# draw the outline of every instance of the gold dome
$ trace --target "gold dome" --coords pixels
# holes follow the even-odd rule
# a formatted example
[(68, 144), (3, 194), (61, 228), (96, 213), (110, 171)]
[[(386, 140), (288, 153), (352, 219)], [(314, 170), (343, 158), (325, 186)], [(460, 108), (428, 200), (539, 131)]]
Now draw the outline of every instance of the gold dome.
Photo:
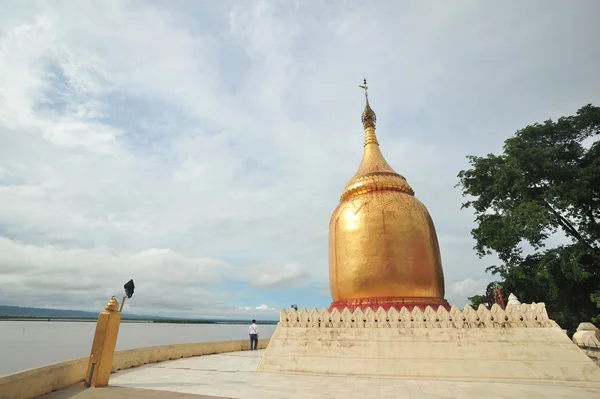
[(331, 308), (379, 307), (402, 307), (449, 306), (444, 299), (444, 280), (440, 252), (434, 225), (426, 207), (414, 197), (414, 192), (404, 177), (394, 171), (384, 158), (375, 134), (376, 116), (367, 98), (362, 118), (365, 135), (363, 159), (357, 171), (347, 184), (340, 198), (340, 203), (334, 212), (330, 221), (329, 248), (330, 285), (333, 301)]

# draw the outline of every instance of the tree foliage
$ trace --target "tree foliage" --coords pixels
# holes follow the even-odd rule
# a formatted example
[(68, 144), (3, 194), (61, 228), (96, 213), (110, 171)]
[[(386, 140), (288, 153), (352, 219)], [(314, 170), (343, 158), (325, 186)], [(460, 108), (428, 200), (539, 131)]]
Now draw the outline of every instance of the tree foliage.
[(480, 295), (475, 295), (471, 297), (468, 297), (469, 302), (470, 300), (470, 305), (475, 309), (476, 309), (481, 305), (488, 306), (488, 299), (486, 296)]
[(506, 140), (501, 155), (490, 154), (486, 157), (468, 156), (471, 168), (459, 172), (459, 186), (467, 199), (462, 208), (472, 208), (475, 212), (477, 227), (471, 231), (476, 241), (475, 249), (480, 257), (495, 253), (503, 263), (486, 269), (502, 279), (500, 283), (504, 296), (512, 292), (523, 302), (545, 302), (549, 313), (562, 327), (571, 330), (580, 322), (591, 320), (600, 322), (600, 203), (600, 107), (585, 105), (575, 115), (528, 126)]

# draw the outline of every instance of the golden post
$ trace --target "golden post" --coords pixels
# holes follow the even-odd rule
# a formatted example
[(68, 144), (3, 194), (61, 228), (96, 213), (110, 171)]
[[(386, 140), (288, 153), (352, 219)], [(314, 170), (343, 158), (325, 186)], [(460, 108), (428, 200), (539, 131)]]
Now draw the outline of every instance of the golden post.
[(112, 367), (112, 362), (116, 344), (121, 318), (121, 313), (125, 300), (125, 296), (120, 306), (114, 295), (106, 305), (105, 311), (100, 313), (98, 319), (87, 370), (85, 378), (85, 384), (89, 387), (102, 387), (108, 385), (110, 375)]

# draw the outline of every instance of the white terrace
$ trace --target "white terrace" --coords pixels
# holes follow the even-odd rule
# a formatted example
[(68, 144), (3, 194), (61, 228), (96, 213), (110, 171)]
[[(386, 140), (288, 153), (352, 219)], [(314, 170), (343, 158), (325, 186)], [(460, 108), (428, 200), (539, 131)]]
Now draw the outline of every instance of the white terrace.
[(390, 399), (443, 399), (458, 398), (480, 399), (484, 398), (503, 399), (545, 398), (568, 399), (596, 399), (600, 397), (600, 386), (596, 384), (561, 384), (526, 382), (481, 381), (465, 380), (443, 381), (432, 379), (379, 378), (369, 376), (344, 376), (258, 372), (257, 368), (264, 351), (251, 352), (245, 351), (203, 356), (163, 362), (117, 372), (111, 376), (110, 387), (91, 389), (77, 393), (77, 387), (47, 395), (43, 399), (63, 399), (68, 397), (73, 399), (100, 398), (190, 398), (210, 397), (216, 398), (273, 399), (365, 399), (369, 398)]

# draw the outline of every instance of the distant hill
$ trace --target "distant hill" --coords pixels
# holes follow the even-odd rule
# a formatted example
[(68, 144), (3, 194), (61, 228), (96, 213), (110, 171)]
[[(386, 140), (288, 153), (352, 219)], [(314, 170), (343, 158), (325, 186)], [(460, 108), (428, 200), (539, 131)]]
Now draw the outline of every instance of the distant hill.
[[(0, 317), (7, 318), (67, 318), (71, 319), (75, 318), (86, 319), (96, 319), (99, 312), (95, 312), (75, 310), (54, 309), (14, 306), (0, 305)], [(165, 317), (143, 315), (129, 314), (123, 313), (123, 319), (138, 319), (142, 320), (163, 319)]]
[[(30, 319), (34, 320), (47, 319), (66, 319), (93, 320), (97, 319), (99, 312), (95, 312), (75, 310), (54, 309), (14, 306), (0, 305), (0, 320), (5, 319)], [(246, 324), (249, 320), (221, 319), (209, 319), (189, 318), (169, 317), (149, 315), (129, 314), (123, 313), (122, 320), (141, 321), (151, 321), (155, 323), (171, 323), (194, 324)], [(272, 320), (267, 320), (258, 322), (261, 324), (277, 324), (277, 322)]]

